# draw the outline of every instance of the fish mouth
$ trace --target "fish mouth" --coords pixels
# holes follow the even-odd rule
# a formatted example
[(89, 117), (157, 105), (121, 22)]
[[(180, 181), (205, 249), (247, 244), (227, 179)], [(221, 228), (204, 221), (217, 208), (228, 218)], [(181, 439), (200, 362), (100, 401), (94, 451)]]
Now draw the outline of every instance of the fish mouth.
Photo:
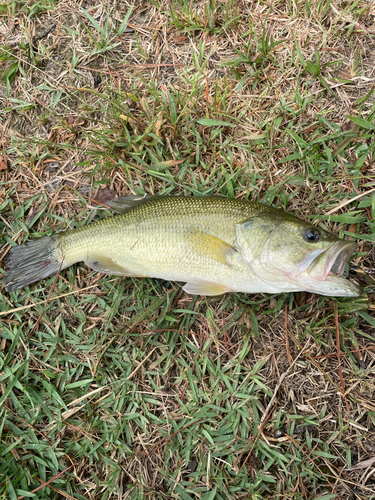
[(362, 288), (353, 282), (345, 278), (344, 273), (347, 263), (354, 252), (356, 248), (356, 243), (342, 240), (335, 243), (316, 257), (308, 268), (307, 272), (311, 281), (308, 281), (309, 290), (323, 295), (340, 297), (359, 297), (362, 293)]
[(343, 276), (346, 266), (348, 263), (350, 258), (353, 254), (357, 245), (353, 242), (349, 242), (343, 245), (339, 243), (336, 248), (332, 248), (327, 264), (327, 270), (326, 274), (325, 279), (330, 275)]
[(313, 278), (320, 281), (325, 281), (331, 277), (343, 277), (346, 266), (350, 258), (356, 249), (356, 245), (354, 242), (346, 241), (339, 241), (316, 257), (308, 269), (309, 275)]

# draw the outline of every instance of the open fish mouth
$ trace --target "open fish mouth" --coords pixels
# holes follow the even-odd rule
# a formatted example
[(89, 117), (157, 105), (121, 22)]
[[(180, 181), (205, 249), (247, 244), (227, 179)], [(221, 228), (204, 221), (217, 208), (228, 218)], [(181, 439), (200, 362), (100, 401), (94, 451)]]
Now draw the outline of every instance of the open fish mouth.
[(330, 275), (343, 276), (346, 266), (348, 263), (350, 258), (354, 252), (356, 247), (355, 243), (351, 242), (347, 242), (343, 247), (342, 243), (337, 244), (337, 248), (332, 248), (330, 256), (327, 263), (327, 272), (325, 278)]
[(308, 272), (311, 277), (320, 281), (325, 281), (330, 279), (330, 277), (343, 277), (346, 266), (350, 258), (356, 249), (356, 245), (354, 242), (346, 241), (339, 241), (318, 256), (309, 267)]

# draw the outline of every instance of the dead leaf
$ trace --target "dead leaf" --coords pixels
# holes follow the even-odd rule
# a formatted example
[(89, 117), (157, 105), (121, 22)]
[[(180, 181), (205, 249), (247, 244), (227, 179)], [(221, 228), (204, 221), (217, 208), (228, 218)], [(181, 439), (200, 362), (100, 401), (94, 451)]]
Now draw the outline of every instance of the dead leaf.
[(157, 121), (155, 125), (155, 133), (159, 138), (161, 137), (160, 133), (160, 129), (162, 124), (163, 119), (162, 114), (160, 114)]
[(173, 42), (178, 45), (183, 44), (186, 42), (187, 37), (185, 36), (177, 36), (173, 38)]
[(349, 120), (345, 122), (344, 122), (341, 128), (342, 128), (343, 131), (347, 131), (355, 129), (356, 125), (355, 123)]
[(5, 170), (6, 172), (7, 168), (7, 162), (5, 158), (3, 157), (5, 156), (0, 156), (0, 171)]
[(356, 465), (352, 466), (350, 470), (355, 470), (368, 468), (372, 466), (375, 462), (375, 457), (373, 457), (371, 458), (366, 460), (358, 463)]
[(85, 121), (78, 117), (75, 117), (71, 115), (66, 116), (66, 120), (67, 124), (71, 127), (78, 127), (84, 124), (85, 122)]
[(115, 191), (105, 187), (106, 188), (99, 189), (96, 193), (93, 199), (99, 203), (104, 204), (113, 199), (118, 195)]
[(134, 128), (138, 127), (137, 126), (137, 120), (134, 119), (125, 115), (120, 115), (119, 117), (123, 120)]
[(343, 70), (339, 71), (338, 71), (336, 75), (339, 79), (350, 81), (353, 77), (353, 75), (347, 71)]

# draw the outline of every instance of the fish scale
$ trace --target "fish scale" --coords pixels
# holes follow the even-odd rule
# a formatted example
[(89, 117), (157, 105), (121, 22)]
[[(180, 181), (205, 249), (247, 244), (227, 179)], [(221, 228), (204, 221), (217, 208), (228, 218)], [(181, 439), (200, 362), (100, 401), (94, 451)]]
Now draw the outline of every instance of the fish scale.
[(61, 250), (65, 257), (67, 266), (78, 259), (84, 260), (88, 249), (92, 249), (99, 246), (102, 253), (121, 256), (125, 247), (132, 250), (133, 256), (141, 252), (143, 258), (149, 257), (154, 263), (162, 258), (167, 259), (172, 250), (184, 243), (186, 232), (190, 229), (196, 229), (213, 235), (233, 246), (235, 239), (235, 225), (244, 221), (261, 212), (278, 212), (277, 209), (256, 203), (240, 200), (215, 197), (187, 197), (183, 198), (173, 197), (160, 197), (140, 204), (127, 212), (107, 219), (101, 220), (84, 227), (62, 233), (61, 244)]

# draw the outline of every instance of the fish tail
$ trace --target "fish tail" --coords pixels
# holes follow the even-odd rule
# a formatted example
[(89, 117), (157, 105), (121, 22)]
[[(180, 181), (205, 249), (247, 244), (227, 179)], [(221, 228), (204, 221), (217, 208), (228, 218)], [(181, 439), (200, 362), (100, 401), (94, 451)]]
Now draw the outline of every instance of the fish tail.
[(16, 290), (34, 282), (53, 275), (66, 266), (62, 266), (63, 258), (60, 250), (58, 247), (58, 236), (54, 234), (55, 235), (43, 237), (37, 240), (27, 242), (23, 245), (12, 247), (3, 261), (7, 269), (3, 277), (3, 285), (7, 291), (11, 291)]

